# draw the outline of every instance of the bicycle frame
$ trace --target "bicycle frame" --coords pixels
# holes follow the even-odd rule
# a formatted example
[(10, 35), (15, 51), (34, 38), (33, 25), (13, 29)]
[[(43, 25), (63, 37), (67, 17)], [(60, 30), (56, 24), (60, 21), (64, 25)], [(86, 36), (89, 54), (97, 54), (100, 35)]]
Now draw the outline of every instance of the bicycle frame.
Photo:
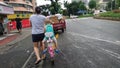
[(47, 41), (47, 45), (48, 53), (49, 53), (51, 58), (54, 58), (55, 54), (54, 55), (54, 50), (53, 46), (54, 46), (53, 40), (49, 37), (49, 39)]

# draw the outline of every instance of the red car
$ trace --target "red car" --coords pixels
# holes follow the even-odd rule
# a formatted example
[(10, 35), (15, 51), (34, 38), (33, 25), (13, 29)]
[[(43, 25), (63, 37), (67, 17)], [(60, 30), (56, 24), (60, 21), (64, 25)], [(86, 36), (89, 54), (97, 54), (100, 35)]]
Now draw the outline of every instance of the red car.
[(55, 32), (59, 30), (61, 30), (63, 33), (65, 29), (66, 31), (66, 23), (64, 19), (64, 21), (56, 23), (53, 24), (53, 27)]
[(54, 23), (53, 24), (53, 28), (56, 33), (58, 30), (61, 30), (63, 33), (66, 28), (66, 22), (64, 18), (62, 17), (60, 21), (59, 18), (60, 17), (53, 15), (55, 16), (51, 16), (50, 18)]

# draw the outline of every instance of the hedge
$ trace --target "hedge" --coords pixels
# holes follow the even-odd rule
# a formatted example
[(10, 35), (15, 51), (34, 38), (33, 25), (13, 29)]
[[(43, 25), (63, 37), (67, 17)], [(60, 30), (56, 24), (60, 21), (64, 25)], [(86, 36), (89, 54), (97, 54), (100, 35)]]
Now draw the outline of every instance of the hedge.
[(120, 18), (120, 13), (116, 13), (112, 12), (108, 11), (110, 12), (100, 13), (100, 15), (98, 16), (103, 17), (109, 17), (116, 18)]

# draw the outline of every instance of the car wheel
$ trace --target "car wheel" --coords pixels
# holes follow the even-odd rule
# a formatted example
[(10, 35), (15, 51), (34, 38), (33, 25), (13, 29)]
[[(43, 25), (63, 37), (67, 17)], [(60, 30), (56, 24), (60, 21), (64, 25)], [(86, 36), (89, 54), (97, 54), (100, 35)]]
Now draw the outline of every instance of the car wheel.
[(64, 33), (64, 29), (62, 29), (62, 33)]

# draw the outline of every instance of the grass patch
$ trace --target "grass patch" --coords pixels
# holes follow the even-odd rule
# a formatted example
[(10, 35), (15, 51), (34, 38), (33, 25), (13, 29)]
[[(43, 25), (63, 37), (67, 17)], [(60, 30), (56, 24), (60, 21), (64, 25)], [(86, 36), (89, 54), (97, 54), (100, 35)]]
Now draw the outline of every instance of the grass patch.
[(116, 18), (120, 18), (120, 13), (115, 13), (110, 11), (108, 12), (102, 13), (101, 12), (99, 16), (102, 17), (109, 17)]

